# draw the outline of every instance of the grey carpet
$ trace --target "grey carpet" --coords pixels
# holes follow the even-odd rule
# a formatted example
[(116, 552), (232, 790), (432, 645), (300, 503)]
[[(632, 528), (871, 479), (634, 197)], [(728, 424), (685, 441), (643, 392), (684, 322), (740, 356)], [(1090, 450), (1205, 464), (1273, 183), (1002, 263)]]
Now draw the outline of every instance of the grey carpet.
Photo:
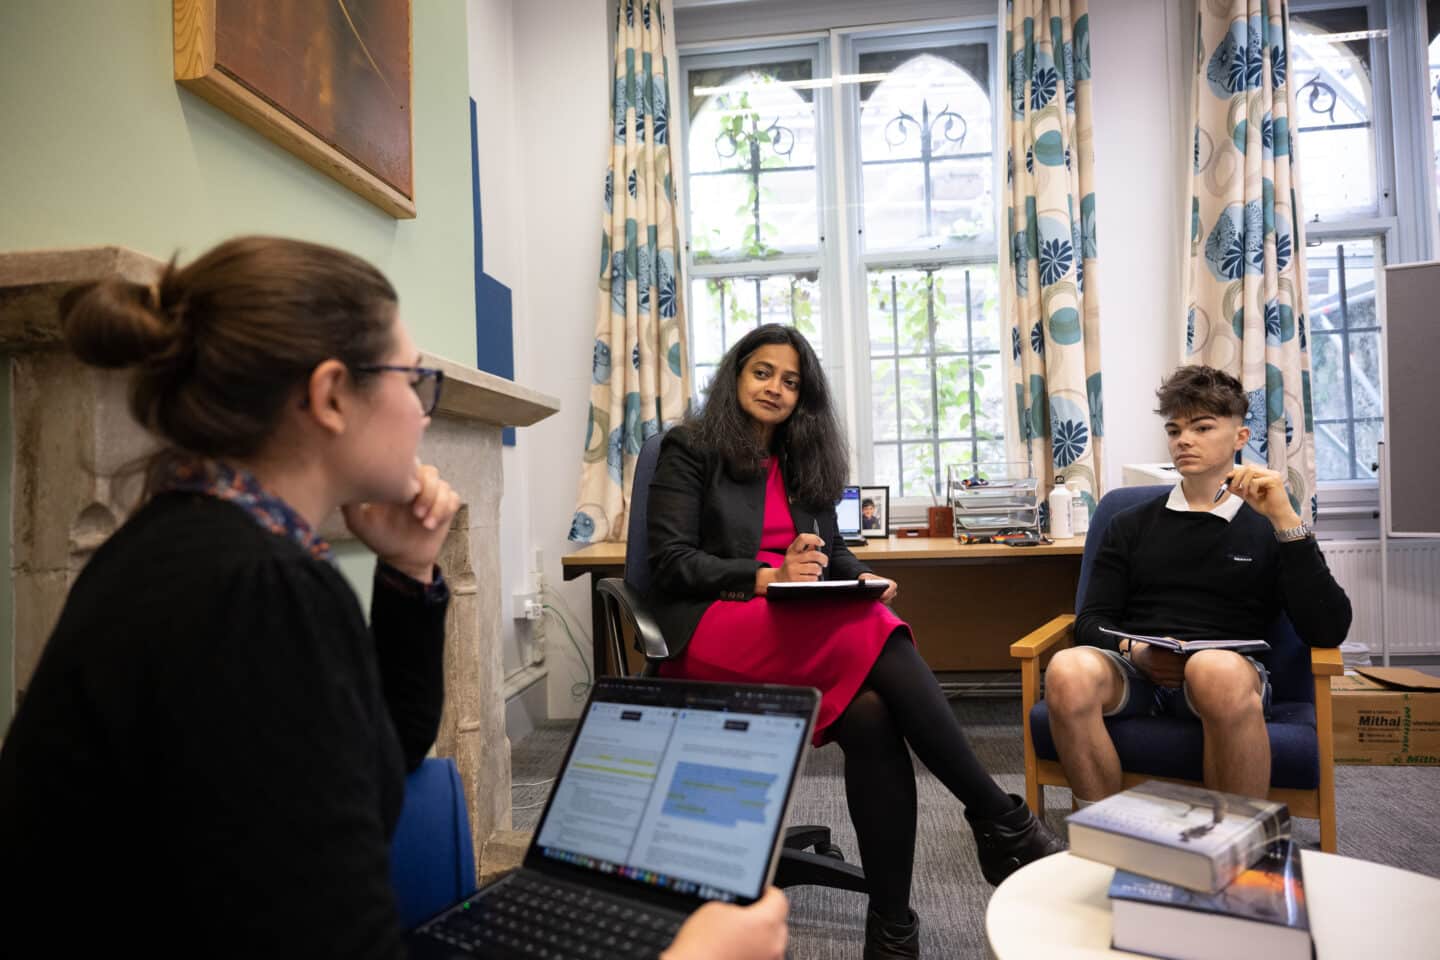
[[(959, 805), (917, 761), (920, 809), (912, 902), (922, 920), (923, 956), (938, 958), (985, 958), (984, 913), (992, 888), (983, 881), (975, 861), (973, 840)], [(1440, 877), (1440, 767), (1337, 767), (1339, 853)], [(865, 899), (860, 895), (809, 887), (791, 888), (791, 957), (800, 960), (857, 960), (863, 938)], [(979, 757), (1005, 790), (1021, 795), (1024, 783), (1019, 699), (963, 699), (952, 702)], [(812, 751), (793, 806), (791, 822), (829, 824), (839, 845), (852, 860), (858, 855), (844, 800), (841, 753), (835, 745)], [(522, 786), (554, 777), (574, 725), (569, 722), (545, 724), (513, 747), (514, 812), (516, 830), (532, 830), (550, 786)], [(1046, 790), (1047, 821), (1059, 832), (1071, 804), (1068, 790)], [(1318, 822), (1297, 819), (1294, 832), (1301, 843), (1318, 849)]]

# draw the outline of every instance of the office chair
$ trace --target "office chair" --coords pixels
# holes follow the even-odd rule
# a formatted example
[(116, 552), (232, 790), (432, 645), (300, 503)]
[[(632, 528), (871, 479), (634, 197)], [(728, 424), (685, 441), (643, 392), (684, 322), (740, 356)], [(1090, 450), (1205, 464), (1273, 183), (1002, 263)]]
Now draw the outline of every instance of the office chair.
[(477, 890), (473, 845), (462, 783), (454, 759), (427, 758), (406, 780), (404, 802), (391, 844), (391, 881), (403, 930), (408, 930)]
[[(1320, 820), (1321, 850), (1336, 852), (1333, 731), (1330, 677), (1344, 673), (1339, 649), (1306, 647), (1282, 612), (1265, 636), (1271, 647), (1268, 659), (1272, 689), (1272, 714), (1266, 724), (1272, 751), (1270, 799), (1286, 803), (1293, 815)], [(1010, 646), (1010, 654), (1021, 661), (1027, 803), (1038, 816), (1044, 816), (1043, 787), (1068, 785), (1051, 735), (1047, 706), (1039, 697), (1041, 659), (1073, 641), (1074, 615), (1064, 613)], [(1202, 777), (1202, 733), (1200, 723), (1168, 717), (1143, 717), (1105, 722), (1120, 758), (1126, 788), (1153, 779), (1200, 784)], [(1081, 608), (1096, 553), (1109, 521), (1118, 513), (1167, 492), (1166, 485), (1114, 489), (1102, 498), (1089, 527), (1076, 594), (1076, 611)]]
[[(660, 664), (671, 658), (668, 646), (643, 599), (650, 585), (647, 524), (649, 487), (659, 455), (661, 435), (647, 438), (636, 460), (630, 506), (624, 578), (602, 578), (596, 586), (602, 601), (611, 657), (620, 676), (630, 675), (624, 640), (627, 626), (634, 637), (636, 649), (645, 655), (644, 676), (657, 676)], [(813, 885), (869, 893), (862, 869), (844, 861), (841, 849), (832, 842), (830, 827), (820, 825), (789, 826), (774, 882), (778, 887)]]

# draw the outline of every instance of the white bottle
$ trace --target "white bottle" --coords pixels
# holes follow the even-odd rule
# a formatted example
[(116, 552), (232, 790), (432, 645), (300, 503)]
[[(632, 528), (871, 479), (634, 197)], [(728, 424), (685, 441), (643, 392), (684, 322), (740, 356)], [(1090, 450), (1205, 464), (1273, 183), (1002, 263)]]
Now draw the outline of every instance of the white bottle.
[(1072, 536), (1071, 493), (1065, 485), (1064, 477), (1057, 477), (1048, 498), (1049, 518), (1049, 533), (1052, 538), (1068, 538)]
[(1088, 530), (1089, 510), (1083, 495), (1083, 491), (1079, 480), (1074, 477), (1066, 481), (1066, 486), (1072, 497), (1071, 515), (1073, 536), (1084, 537)]

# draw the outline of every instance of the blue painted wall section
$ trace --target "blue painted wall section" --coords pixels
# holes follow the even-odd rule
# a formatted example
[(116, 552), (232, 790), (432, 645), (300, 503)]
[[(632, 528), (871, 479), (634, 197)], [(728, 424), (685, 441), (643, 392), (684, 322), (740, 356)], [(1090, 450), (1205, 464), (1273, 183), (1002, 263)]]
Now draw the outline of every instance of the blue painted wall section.
[[(476, 350), (476, 366), (481, 370), (512, 380), (514, 376), (513, 321), (511, 290), (483, 271), (483, 233), (479, 176), (477, 115), (476, 103), (472, 97), (469, 102), (470, 112), (472, 193), (473, 201)], [(513, 426), (502, 431), (502, 443), (507, 446), (515, 446), (516, 436)]]

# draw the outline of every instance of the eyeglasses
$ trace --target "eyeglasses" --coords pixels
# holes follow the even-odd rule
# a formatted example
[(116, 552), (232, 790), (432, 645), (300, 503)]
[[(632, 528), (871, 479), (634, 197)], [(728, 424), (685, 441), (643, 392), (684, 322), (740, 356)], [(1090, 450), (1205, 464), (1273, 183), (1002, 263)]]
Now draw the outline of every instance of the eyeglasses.
[(425, 416), (430, 416), (436, 408), (441, 394), (444, 380), (444, 372), (437, 368), (413, 366), (375, 364), (377, 365), (358, 365), (353, 368), (359, 372), (403, 372), (415, 377), (411, 384), (420, 402)]

